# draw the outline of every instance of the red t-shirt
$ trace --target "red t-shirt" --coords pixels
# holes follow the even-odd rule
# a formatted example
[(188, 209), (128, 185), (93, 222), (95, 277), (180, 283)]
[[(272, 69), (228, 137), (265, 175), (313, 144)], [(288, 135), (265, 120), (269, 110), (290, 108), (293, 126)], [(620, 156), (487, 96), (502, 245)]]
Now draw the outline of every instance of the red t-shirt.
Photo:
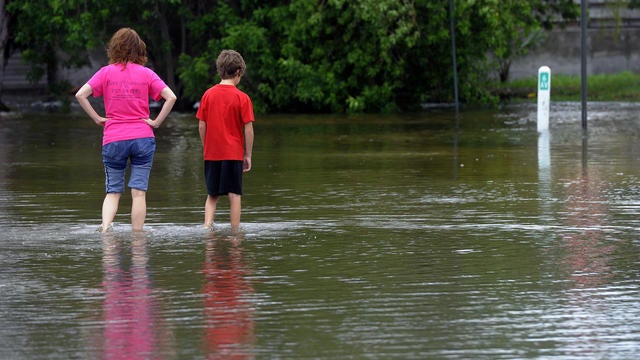
[(204, 141), (204, 160), (244, 160), (244, 141), (243, 128), (246, 123), (254, 121), (252, 104), (249, 96), (233, 85), (217, 84), (206, 91), (202, 97), (196, 116), (201, 121), (206, 121), (206, 131)]

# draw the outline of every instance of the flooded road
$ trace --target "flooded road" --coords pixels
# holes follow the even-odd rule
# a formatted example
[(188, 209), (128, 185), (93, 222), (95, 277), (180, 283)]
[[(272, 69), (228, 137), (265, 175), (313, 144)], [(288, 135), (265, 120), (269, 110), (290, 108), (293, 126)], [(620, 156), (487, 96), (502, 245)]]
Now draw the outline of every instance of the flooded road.
[(200, 145), (194, 116), (174, 114), (157, 133), (158, 146), (148, 194), (148, 215), (144, 233), (131, 233), (129, 223), (130, 195), (123, 195), (113, 234), (97, 234), (104, 188), (100, 151), (100, 130), (81, 114), (63, 115), (40, 113), (0, 115), (0, 323), (0, 359), (95, 359), (310, 358), (439, 359), (589, 358), (630, 359), (640, 355), (640, 104), (590, 103), (588, 138), (582, 139), (579, 103), (553, 103), (550, 137), (537, 135), (535, 106), (517, 105), (493, 112), (463, 112), (459, 117), (440, 111), (394, 116), (271, 115), (257, 118), (253, 170), (244, 177), (242, 233), (232, 236), (228, 226), (228, 202), (221, 199), (215, 233), (201, 230), (205, 195)]

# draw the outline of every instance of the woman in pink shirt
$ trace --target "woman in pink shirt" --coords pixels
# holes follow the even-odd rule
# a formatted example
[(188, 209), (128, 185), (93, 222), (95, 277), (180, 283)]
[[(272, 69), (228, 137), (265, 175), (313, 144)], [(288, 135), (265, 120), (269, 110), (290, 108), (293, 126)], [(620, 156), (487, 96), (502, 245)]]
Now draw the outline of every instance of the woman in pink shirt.
[[(128, 185), (131, 189), (132, 198), (131, 219), (133, 231), (142, 230), (146, 216), (146, 193), (155, 150), (155, 141), (153, 128), (158, 128), (169, 114), (176, 100), (175, 94), (155, 72), (144, 66), (147, 62), (146, 45), (134, 30), (129, 28), (122, 28), (112, 36), (107, 49), (110, 64), (97, 71), (90, 80), (79, 89), (76, 95), (79, 104), (97, 125), (104, 127), (103, 133), (102, 152), (106, 178), (106, 194), (102, 208), (102, 219), (101, 232), (109, 229), (117, 212), (119, 201), (125, 189), (125, 174), (127, 165), (130, 161), (130, 177)], [(102, 118), (94, 109), (87, 98), (92, 95), (96, 97), (103, 97), (106, 115)], [(154, 120), (150, 119), (149, 98), (157, 100), (161, 98), (165, 100), (160, 112)]]

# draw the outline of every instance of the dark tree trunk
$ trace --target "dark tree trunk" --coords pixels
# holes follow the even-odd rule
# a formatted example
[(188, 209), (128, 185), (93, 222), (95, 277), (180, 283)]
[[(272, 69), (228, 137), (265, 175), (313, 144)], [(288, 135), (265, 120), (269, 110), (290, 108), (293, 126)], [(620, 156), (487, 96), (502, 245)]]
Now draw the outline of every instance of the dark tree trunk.
[(2, 101), (5, 67), (7, 63), (9, 54), (8, 49), (8, 44), (9, 36), (8, 31), (9, 15), (6, 11), (6, 0), (0, 0), (0, 54), (1, 58), (0, 63), (0, 111), (4, 111), (8, 110)]

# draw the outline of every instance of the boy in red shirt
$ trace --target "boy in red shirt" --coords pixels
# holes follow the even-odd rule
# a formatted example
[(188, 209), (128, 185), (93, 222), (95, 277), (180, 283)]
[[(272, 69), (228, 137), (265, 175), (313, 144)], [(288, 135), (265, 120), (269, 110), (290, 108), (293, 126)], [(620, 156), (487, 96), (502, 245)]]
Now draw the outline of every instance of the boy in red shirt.
[(199, 121), (199, 133), (203, 145), (205, 178), (208, 194), (205, 205), (204, 227), (210, 230), (213, 226), (217, 202), (222, 195), (228, 195), (230, 206), (230, 221), (233, 231), (239, 230), (241, 210), (242, 178), (243, 172), (248, 172), (251, 168), (251, 159), (254, 136), (253, 129), (254, 114), (251, 101), (248, 95), (241, 91), (236, 87), (246, 70), (246, 65), (241, 55), (233, 50), (223, 50), (219, 55), (216, 62), (218, 74), (221, 78), (221, 82), (208, 89), (202, 97), (196, 116)]

